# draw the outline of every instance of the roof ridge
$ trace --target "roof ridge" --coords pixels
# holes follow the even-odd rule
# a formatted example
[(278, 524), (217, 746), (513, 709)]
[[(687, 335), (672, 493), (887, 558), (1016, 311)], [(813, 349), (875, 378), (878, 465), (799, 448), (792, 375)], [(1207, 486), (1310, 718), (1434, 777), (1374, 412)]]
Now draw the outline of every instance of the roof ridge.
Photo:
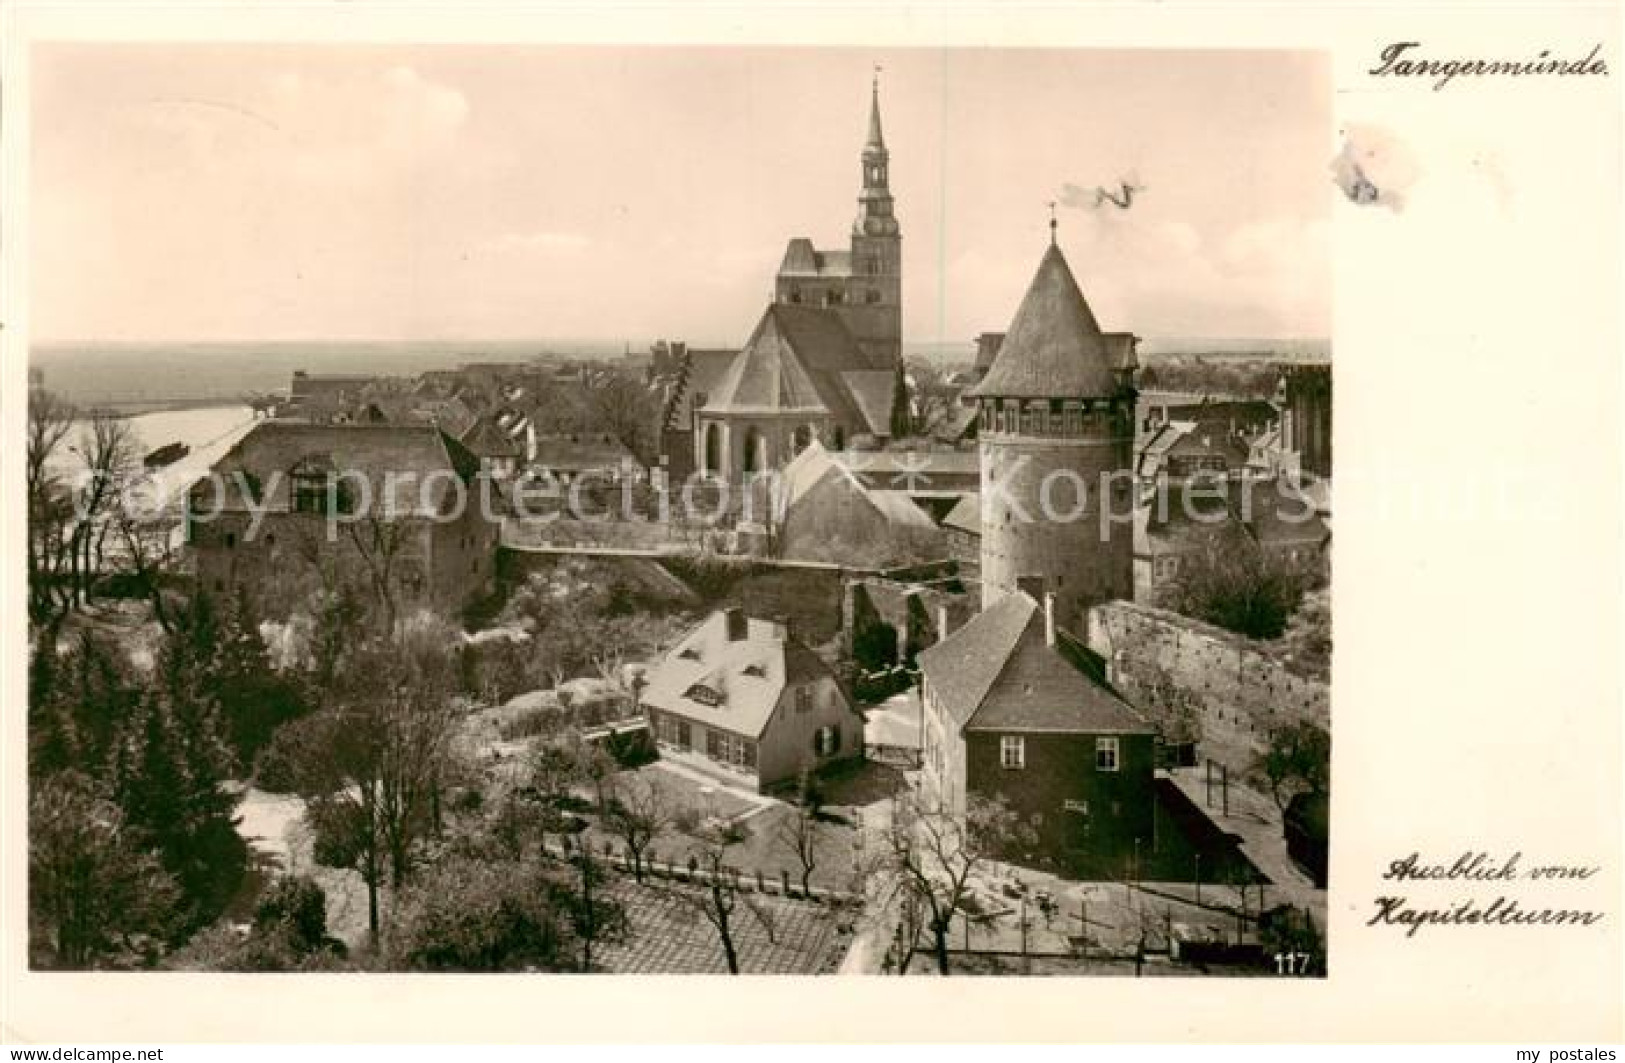
[(1008, 670), (1015, 659), (1022, 640), (1038, 613), (1037, 603), (1024, 591), (1016, 591), (1012, 593), (1025, 598), (1029, 604), (1028, 615), (1016, 634), (999, 667), (978, 696), (975, 706), (960, 727), (961, 732), (970, 729), (975, 723), (986, 704), (988, 696)]

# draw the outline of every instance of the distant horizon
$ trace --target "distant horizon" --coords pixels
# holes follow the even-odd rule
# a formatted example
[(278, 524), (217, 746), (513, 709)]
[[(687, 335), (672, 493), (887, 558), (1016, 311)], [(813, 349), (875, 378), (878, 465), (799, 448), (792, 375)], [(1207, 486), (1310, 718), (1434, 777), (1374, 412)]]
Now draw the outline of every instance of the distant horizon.
[[(29, 349), (85, 347), (152, 347), (156, 346), (211, 347), (286, 346), (333, 344), (385, 346), (460, 345), (566, 345), (602, 347), (631, 345), (634, 353), (647, 353), (650, 345), (661, 341), (681, 343), (696, 349), (740, 348), (745, 340), (692, 339), (681, 336), (661, 336), (650, 339), (612, 337), (604, 338), (585, 337), (481, 336), (401, 338), (374, 336), (323, 336), (255, 338), (197, 338), (179, 337), (135, 338), (93, 337), (29, 338)], [(1329, 344), (1333, 338), (1330, 334), (1214, 335), (1167, 333), (1135, 333), (1141, 343), (1286, 344)], [(904, 347), (975, 347), (975, 336), (962, 340), (903, 340)]]

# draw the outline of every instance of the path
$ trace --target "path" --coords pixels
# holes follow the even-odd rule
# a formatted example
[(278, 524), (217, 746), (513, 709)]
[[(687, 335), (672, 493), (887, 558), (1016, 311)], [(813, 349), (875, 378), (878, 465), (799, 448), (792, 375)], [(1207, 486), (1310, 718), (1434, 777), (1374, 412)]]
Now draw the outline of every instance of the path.
[(1318, 889), (1287, 853), (1280, 811), (1269, 797), (1257, 793), (1248, 787), (1232, 783), (1228, 789), (1228, 816), (1215, 783), (1213, 805), (1209, 807), (1204, 769), (1192, 767), (1168, 771), (1167, 776), (1192, 803), (1201, 810), (1222, 830), (1237, 837), (1242, 852), (1270, 881), (1269, 891), (1277, 902), (1283, 901), (1311, 911), (1320, 927), (1326, 926), (1326, 891)]

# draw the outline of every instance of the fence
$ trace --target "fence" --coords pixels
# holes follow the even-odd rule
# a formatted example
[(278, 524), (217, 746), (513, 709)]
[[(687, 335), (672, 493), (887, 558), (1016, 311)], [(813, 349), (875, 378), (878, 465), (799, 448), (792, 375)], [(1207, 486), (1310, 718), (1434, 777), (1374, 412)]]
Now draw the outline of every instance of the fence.
[[(863, 901), (859, 895), (812, 885), (805, 888), (792, 880), (788, 871), (781, 869), (777, 876), (764, 874), (760, 869), (745, 871), (725, 865), (720, 872), (727, 886), (739, 890), (835, 906), (859, 906)], [(645, 877), (686, 884), (709, 885), (717, 877), (708, 869), (700, 866), (696, 857), (682, 863), (662, 859), (654, 855), (646, 855), (641, 862)], [(629, 875), (635, 872), (636, 864), (629, 849), (606, 841), (594, 851), (610, 866)], [(573, 842), (567, 834), (561, 842), (545, 841), (544, 847), (548, 854), (563, 859), (573, 858), (588, 842)]]

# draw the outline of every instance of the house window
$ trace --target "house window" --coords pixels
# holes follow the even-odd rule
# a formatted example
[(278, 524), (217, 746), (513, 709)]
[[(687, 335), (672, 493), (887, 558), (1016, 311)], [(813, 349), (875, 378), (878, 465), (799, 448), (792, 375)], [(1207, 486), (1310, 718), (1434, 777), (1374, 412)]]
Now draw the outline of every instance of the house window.
[(1114, 772), (1118, 770), (1119, 764), (1119, 739), (1115, 737), (1099, 737), (1096, 741), (1096, 766), (1098, 771)]
[(1000, 754), (1001, 766), (1006, 769), (1024, 769), (1025, 763), (1024, 736), (1002, 736), (1000, 742)]
[(817, 756), (822, 757), (832, 756), (838, 752), (840, 747), (840, 732), (838, 727), (832, 726), (819, 727), (814, 736), (814, 750)]
[(808, 686), (802, 686), (797, 688), (796, 695), (796, 711), (799, 713), (806, 713), (812, 709), (812, 689)]
[(707, 732), (707, 753), (710, 758), (721, 763), (740, 769), (754, 769), (756, 765), (756, 751), (754, 742), (741, 736), (723, 732), (712, 730)]
[(291, 475), (294, 512), (325, 515), (331, 513), (346, 515), (354, 513), (355, 503), (350, 485), (334, 476), (330, 461), (307, 460), (294, 468)]
[(1074, 813), (1084, 816), (1089, 815), (1089, 806), (1087, 801), (1074, 799), (1066, 799), (1063, 803), (1063, 809), (1065, 812)]

